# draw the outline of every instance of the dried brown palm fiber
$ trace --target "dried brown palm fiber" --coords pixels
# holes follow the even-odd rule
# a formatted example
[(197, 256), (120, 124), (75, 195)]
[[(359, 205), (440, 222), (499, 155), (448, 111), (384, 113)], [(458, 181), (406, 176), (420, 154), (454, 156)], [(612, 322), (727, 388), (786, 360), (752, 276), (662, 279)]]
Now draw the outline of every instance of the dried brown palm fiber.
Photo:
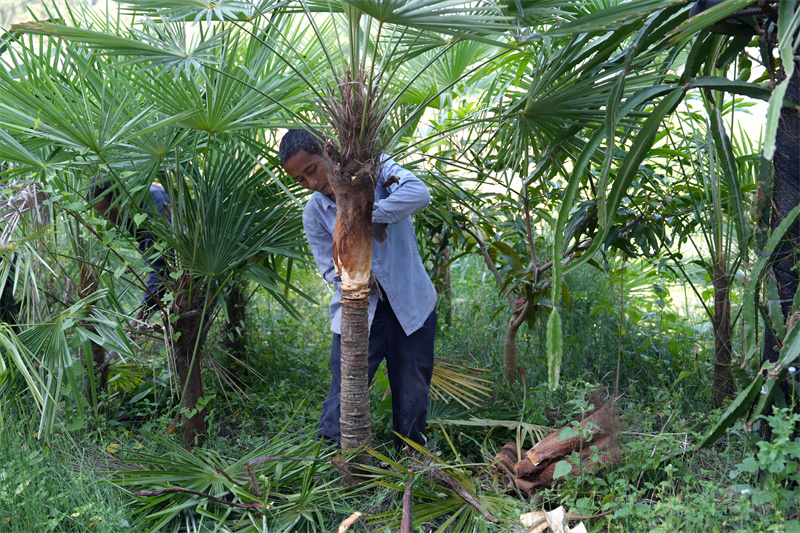
[(335, 166), (337, 177), (348, 179), (367, 177), (373, 180), (373, 191), (381, 152), (384, 148), (381, 144), (381, 127), (388, 111), (377, 101), (375, 94), (370, 92), (363, 68), (354, 76), (349, 68), (338, 78), (336, 86), (330, 89), (328, 105), (329, 119), (335, 134), (336, 144), (330, 142), (326, 148), (326, 155), (331, 158)]
[[(581, 429), (586, 430), (585, 437), (580, 434), (559, 440), (561, 433), (565, 428), (560, 429), (547, 436), (539, 442), (525, 454), (525, 458), (529, 460), (533, 467), (553, 459), (566, 456), (575, 451), (590, 447), (600, 434), (615, 434), (618, 430), (618, 422), (615, 415), (614, 408), (617, 397), (596, 409), (587, 416), (575, 421)], [(514, 470), (520, 476), (523, 465)], [(574, 424), (570, 424), (567, 428), (572, 428)]]
[(517, 464), (519, 456), (519, 452), (515, 443), (507, 443), (495, 456), (494, 460), (495, 462), (495, 468), (502, 472), (506, 472), (509, 474), (513, 474), (515, 465)]
[[(552, 486), (554, 482), (553, 478), (556, 466), (560, 460), (566, 460), (572, 467), (569, 475), (576, 476), (582, 472), (586, 473), (593, 472), (599, 466), (607, 466), (616, 462), (620, 456), (620, 452), (615, 434), (608, 434), (598, 439), (596, 443), (588, 444), (586, 449), (580, 451), (580, 463), (575, 462), (571, 457), (560, 457), (538, 466), (532, 475), (516, 478), (528, 483), (529, 491)], [(598, 461), (594, 461), (591, 456), (596, 453), (600, 454)]]

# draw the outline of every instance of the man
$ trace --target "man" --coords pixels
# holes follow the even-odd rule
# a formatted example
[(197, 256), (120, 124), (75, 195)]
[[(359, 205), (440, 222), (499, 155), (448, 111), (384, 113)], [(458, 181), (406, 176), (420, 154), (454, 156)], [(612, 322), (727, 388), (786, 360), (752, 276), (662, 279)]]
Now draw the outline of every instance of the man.
[[(374, 278), (369, 303), (370, 328), (368, 377), (370, 382), (380, 362), (385, 359), (392, 393), (393, 427), (397, 433), (423, 444), (430, 384), (433, 368), (433, 353), (437, 316), (435, 310), (436, 292), (422, 262), (410, 216), (430, 203), (430, 195), (425, 185), (411, 173), (389, 158), (384, 158), (379, 173), (373, 212), (373, 244), (372, 273)], [(316, 262), (324, 279), (336, 288), (330, 304), (331, 328), (333, 335), (330, 359), (332, 378), (329, 396), (323, 404), (318, 436), (324, 440), (340, 442), (340, 429), (341, 283), (336, 274), (333, 259), (333, 234), (336, 217), (335, 195), (328, 179), (330, 170), (328, 161), (323, 154), (324, 145), (307, 130), (297, 129), (288, 131), (280, 143), (279, 156), (283, 168), (303, 187), (314, 192), (306, 205), (303, 216), (304, 229)], [(400, 447), (403, 442), (395, 438), (395, 445)]]
[[(151, 233), (140, 227), (133, 229), (132, 219), (126, 219), (124, 211), (120, 209), (116, 202), (117, 198), (116, 190), (111, 189), (113, 182), (109, 179), (92, 179), (87, 196), (87, 202), (93, 203), (96, 211), (115, 225), (132, 233), (136, 241), (145, 265), (152, 269), (148, 274), (146, 280), (146, 289), (142, 298), (142, 305), (130, 322), (131, 330), (139, 330), (144, 322), (158, 305), (158, 301), (165, 291), (162, 282), (168, 272), (167, 264), (163, 256), (154, 250), (154, 239)], [(145, 202), (142, 206), (149, 218), (153, 217), (153, 206), (160, 213), (170, 219), (170, 199), (161, 185), (155, 183), (150, 185), (149, 191), (152, 199), (152, 206)]]

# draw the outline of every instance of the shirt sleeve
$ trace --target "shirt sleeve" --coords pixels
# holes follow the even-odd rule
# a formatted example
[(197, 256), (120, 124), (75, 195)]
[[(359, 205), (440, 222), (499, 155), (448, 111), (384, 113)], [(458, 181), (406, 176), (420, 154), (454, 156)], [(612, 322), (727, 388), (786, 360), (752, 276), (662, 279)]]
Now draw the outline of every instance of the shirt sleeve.
[(333, 259), (333, 236), (324, 226), (314, 219), (313, 215), (305, 212), (303, 216), (303, 225), (310, 248), (323, 279), (328, 282), (335, 285), (334, 278), (336, 274)]
[(382, 188), (394, 176), (400, 180), (387, 186), (388, 196), (375, 202), (373, 210), (373, 223), (380, 224), (395, 224), (405, 219), (429, 204), (431, 197), (426, 185), (411, 172), (397, 164), (393, 159), (387, 158), (382, 165), (377, 187)]

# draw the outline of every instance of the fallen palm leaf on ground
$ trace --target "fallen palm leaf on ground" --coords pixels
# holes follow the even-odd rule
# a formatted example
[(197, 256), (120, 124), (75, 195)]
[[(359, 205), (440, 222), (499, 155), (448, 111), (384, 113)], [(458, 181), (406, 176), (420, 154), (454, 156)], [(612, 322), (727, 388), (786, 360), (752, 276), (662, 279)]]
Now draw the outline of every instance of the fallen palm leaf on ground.
[(486, 370), (450, 362), (437, 358), (434, 363), (433, 373), (430, 390), (431, 397), (447, 402), (451, 399), (466, 408), (480, 405), (486, 398), (491, 397), (492, 390), (488, 385), (493, 382), (482, 375)]

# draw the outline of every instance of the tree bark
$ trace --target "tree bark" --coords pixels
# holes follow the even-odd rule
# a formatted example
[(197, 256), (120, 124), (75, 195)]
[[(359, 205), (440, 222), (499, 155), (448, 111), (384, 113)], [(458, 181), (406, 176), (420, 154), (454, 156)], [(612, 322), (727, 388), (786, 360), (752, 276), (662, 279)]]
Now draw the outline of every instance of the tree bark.
[(732, 332), (730, 298), (730, 291), (731, 279), (726, 267), (725, 257), (718, 257), (714, 263), (714, 275), (712, 279), (715, 298), (715, 310), (713, 320), (713, 324), (715, 335), (715, 347), (714, 370), (712, 385), (712, 402), (715, 407), (721, 407), (726, 398), (735, 392), (735, 385), (731, 371), (732, 353)]
[[(107, 390), (108, 374), (108, 366), (106, 363), (106, 351), (104, 347), (94, 341), (90, 341), (93, 366), (96, 378), (94, 392), (98, 393)], [(94, 266), (89, 263), (81, 263), (79, 267), (79, 279), (80, 285), (78, 290), (78, 294), (81, 299), (87, 298), (97, 291), (98, 283), (98, 278)], [(93, 333), (97, 333), (96, 329), (90, 325), (86, 329)], [(89, 367), (87, 360), (87, 370)]]
[[(773, 231), (791, 210), (800, 202), (800, 160), (800, 113), (797, 108), (784, 106), (781, 110), (776, 140), (776, 147), (774, 159), (774, 176), (771, 194), (771, 226)], [(791, 312), (793, 299), (798, 287), (797, 256), (800, 251), (800, 224), (796, 223), (789, 231), (778, 248), (772, 268), (776, 280), (782, 313), (783, 317), (775, 317), (786, 322)], [(770, 329), (765, 327), (763, 360), (777, 362), (779, 355), (779, 344), (784, 339), (775, 339)], [(785, 95), (785, 99), (800, 104), (800, 62), (795, 61), (795, 69)]]
[(519, 373), (517, 358), (517, 336), (518, 330), (525, 320), (531, 308), (530, 301), (527, 300), (514, 310), (508, 324), (503, 350), (503, 370), (505, 379), (509, 384), (514, 383)]
[(173, 346), (175, 361), (180, 382), (181, 402), (181, 425), (183, 429), (183, 444), (186, 449), (202, 445), (206, 438), (207, 426), (204, 413), (196, 408), (198, 401), (203, 395), (203, 387), (201, 369), (201, 349), (204, 345), (207, 328), (203, 328), (203, 309), (205, 298), (205, 291), (189, 292), (190, 281), (186, 276), (179, 280), (173, 311), (179, 316), (173, 331), (177, 336)]
[(337, 217), (333, 238), (334, 263), (342, 282), (341, 365), (341, 408), (340, 421), (342, 450), (347, 451), (371, 445), (371, 426), (368, 373), (369, 331), (368, 315), (372, 254), (372, 216), (377, 167), (353, 161), (345, 161), (333, 167), (339, 172), (332, 173), (331, 185), (335, 194), (337, 209)]

